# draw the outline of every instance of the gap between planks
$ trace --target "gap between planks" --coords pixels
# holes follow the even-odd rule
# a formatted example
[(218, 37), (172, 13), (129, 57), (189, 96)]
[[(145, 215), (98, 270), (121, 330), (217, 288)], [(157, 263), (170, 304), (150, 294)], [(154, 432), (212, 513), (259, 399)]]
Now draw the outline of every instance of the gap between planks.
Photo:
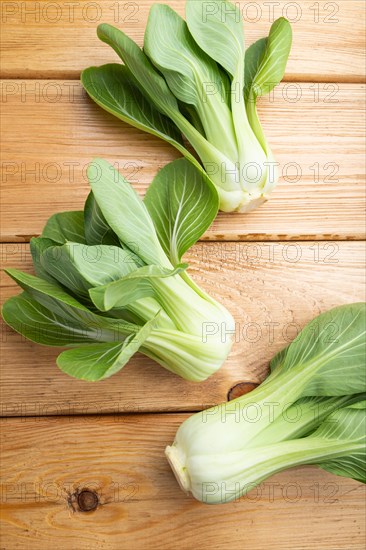
[[(73, 17), (69, 15), (71, 3), (61, 0), (55, 6), (45, 0), (37, 1), (30, 0), (21, 3), (5, 2), (2, 17), (3, 24), (2, 41), (3, 55), (2, 76), (11, 78), (22, 75), (34, 78), (63, 74), (74, 79), (86, 66), (114, 62), (120, 58), (96, 37), (96, 28), (99, 23), (106, 22), (121, 28), (142, 47), (149, 9), (156, 0), (140, 0), (136, 2), (111, 2), (107, 0), (91, 3), (92, 9), (86, 11), (82, 3), (76, 2)], [(257, 3), (241, 0), (235, 3), (240, 7), (247, 45), (268, 34), (272, 22), (280, 16), (286, 16), (293, 24), (293, 46), (287, 69), (287, 79), (305, 79), (341, 81), (345, 80), (360, 81), (364, 72), (363, 46), (364, 42), (363, 0), (339, 0), (335, 2), (313, 2), (313, 0), (266, 2)], [(184, 17), (185, 5), (184, 0), (165, 0), (169, 5)], [(38, 17), (24, 14), (35, 10), (39, 12)]]
[[(287, 84), (305, 83), (336, 84), (358, 84), (362, 85), (366, 84), (366, 77), (362, 75), (350, 76), (350, 77), (338, 75), (336, 79), (333, 77), (325, 75), (318, 75), (314, 74), (304, 75), (300, 73), (295, 74), (286, 74), (283, 78), (281, 82)], [(12, 81), (32, 81), (36, 80), (53, 81), (58, 81), (62, 82), (68, 80), (76, 82), (80, 81), (81, 72), (76, 74), (69, 74), (65, 72), (64, 74), (57, 72), (53, 74), (52, 72), (46, 74), (42, 73), (29, 75), (18, 75), (10, 76), (2, 75), (0, 71), (0, 78), (3, 82)]]
[[(365, 190), (364, 185), (365, 159), (364, 123), (365, 119), (364, 87), (360, 85), (321, 86), (315, 90), (312, 83), (298, 84), (300, 93), (296, 103), (286, 100), (286, 83), (277, 87), (272, 98), (262, 98), (259, 109), (265, 131), (280, 167), (281, 178), (269, 201), (253, 213), (245, 215), (220, 213), (202, 239), (211, 241), (344, 240), (360, 240), (365, 236), (364, 227)], [(115, 163), (139, 193), (143, 194), (159, 168), (178, 157), (178, 152), (157, 138), (137, 130), (106, 113), (88, 99), (78, 83), (71, 81), (61, 83), (54, 81), (5, 81), (14, 87), (4, 98), (2, 120), (3, 142), (2, 221), (2, 238), (4, 242), (23, 242), (40, 233), (48, 217), (57, 211), (81, 209), (88, 192), (88, 184), (85, 177), (85, 166), (97, 155)], [(32, 87), (24, 99), (21, 85)], [(33, 87), (39, 85), (41, 90), (39, 97), (34, 97)], [(48, 85), (52, 86), (44, 97), (43, 92)]]

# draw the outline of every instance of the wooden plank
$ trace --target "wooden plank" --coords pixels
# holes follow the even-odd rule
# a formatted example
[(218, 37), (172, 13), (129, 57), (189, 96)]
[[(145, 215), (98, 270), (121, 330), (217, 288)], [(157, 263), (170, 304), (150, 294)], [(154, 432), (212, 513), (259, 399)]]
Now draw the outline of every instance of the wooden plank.
[[(77, 2), (60, 1), (51, 3), (46, 0), (27, 0), (27, 2), (2, 2), (2, 76), (9, 78), (78, 78), (80, 71), (90, 65), (97, 65), (117, 60), (117, 55), (97, 39), (96, 28), (99, 23), (107, 22), (120, 28), (141, 45), (149, 10), (155, 0), (140, 0), (136, 2), (100, 0), (96, 2), (81, 1)], [(294, 44), (286, 75), (287, 80), (346, 81), (362, 81), (364, 73), (364, 21), (363, 0), (338, 0), (334, 2), (314, 2), (310, 0), (295, 2), (280, 0), (276, 2), (249, 2), (242, 0), (235, 3), (240, 6), (248, 44), (267, 34), (274, 19), (285, 15), (293, 24)], [(185, 3), (181, 0), (168, 0), (164, 2), (184, 16)]]
[[(66, 548), (115, 550), (122, 549), (184, 550), (195, 547), (204, 550), (220, 550), (229, 544), (233, 550), (265, 550), (271, 540), (271, 547), (283, 550), (301, 550), (305, 548), (362, 550), (365, 542), (365, 485), (323, 472), (313, 467), (292, 470), (276, 475), (238, 501), (220, 506), (210, 506), (195, 501), (181, 492), (163, 455), (164, 447), (172, 441), (177, 427), (184, 419), (185, 415), (131, 415), (99, 418), (82, 417), (9, 419), (2, 424), (2, 549), (11, 550), (25, 547), (29, 550), (62, 550)], [(80, 512), (75, 494), (87, 489), (99, 498), (99, 506), (92, 512)]]
[[(243, 381), (260, 382), (266, 375), (268, 364), (273, 355), (291, 341), (305, 324), (321, 312), (341, 304), (364, 300), (364, 274), (365, 248), (362, 242), (316, 243), (260, 243), (201, 243), (193, 248), (187, 256), (193, 278), (213, 296), (223, 303), (233, 314), (237, 323), (234, 346), (231, 354), (223, 367), (205, 382), (199, 384), (187, 382), (172, 374), (142, 356), (135, 356), (122, 371), (108, 380), (94, 384), (75, 380), (60, 372), (54, 364), (58, 351), (26, 342), (6, 326), (2, 333), (2, 364), (1, 371), (3, 416), (29, 416), (59, 414), (96, 414), (117, 412), (182, 411), (198, 410), (225, 400), (228, 392), (233, 385)], [(30, 271), (31, 265), (28, 245), (18, 243), (1, 246), (3, 267), (13, 267)], [(2, 273), (2, 300), (18, 292), (16, 284)]]
[[(272, 98), (265, 98), (260, 104), (260, 113), (266, 132), (280, 166), (281, 180), (270, 201), (249, 215), (221, 214), (204, 237), (210, 240), (360, 239), (364, 237), (365, 174), (364, 141), (365, 110), (364, 105), (364, 88), (360, 85), (337, 85), (321, 84), (315, 88), (310, 84), (284, 84), (276, 89)], [(158, 169), (179, 156), (174, 149), (158, 139), (132, 128), (107, 114), (85, 97), (78, 83), (70, 81), (3, 81), (2, 150), (2, 240), (8, 242), (29, 240), (30, 235), (39, 234), (48, 217), (56, 211), (81, 208), (88, 192), (85, 169), (94, 156), (104, 157), (114, 163), (142, 194)]]

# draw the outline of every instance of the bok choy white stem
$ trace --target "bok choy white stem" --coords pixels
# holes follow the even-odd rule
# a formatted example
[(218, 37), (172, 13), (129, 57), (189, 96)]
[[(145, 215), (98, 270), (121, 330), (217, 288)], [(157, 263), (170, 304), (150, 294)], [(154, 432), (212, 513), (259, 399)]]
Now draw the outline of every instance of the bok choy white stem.
[(269, 476), (287, 468), (307, 464), (315, 465), (336, 474), (366, 483), (366, 326), (365, 303), (341, 306), (319, 316), (307, 325), (291, 345), (275, 356), (271, 363), (271, 373), (264, 383), (249, 394), (194, 415), (184, 422), (178, 430), (173, 445), (166, 448), (166, 455), (182, 488), (202, 502), (216, 504), (238, 499)]

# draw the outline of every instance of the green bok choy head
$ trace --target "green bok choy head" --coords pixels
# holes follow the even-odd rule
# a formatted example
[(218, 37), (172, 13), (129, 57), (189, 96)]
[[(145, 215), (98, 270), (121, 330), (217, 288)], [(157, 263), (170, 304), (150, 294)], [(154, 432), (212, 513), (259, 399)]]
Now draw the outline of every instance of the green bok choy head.
[(276, 165), (259, 120), (256, 106), (257, 98), (270, 92), (283, 78), (292, 42), (291, 26), (286, 19), (280, 18), (272, 25), (269, 35), (246, 49), (240, 11), (236, 6), (225, 0), (186, 0), (186, 21), (167, 5), (154, 4), (151, 9), (146, 29), (143, 50), (121, 31), (107, 24), (98, 26), (98, 36), (115, 50), (124, 64), (112, 64), (85, 69), (82, 74), (82, 84), (92, 99), (105, 110), (138, 128), (160, 137), (173, 145), (200, 170), (201, 165), (182, 142), (182, 134), (186, 137), (198, 155), (205, 170), (219, 193), (221, 210), (247, 212), (257, 207), (268, 198), (278, 179)]
[(96, 159), (89, 168), (88, 175), (92, 190), (82, 212), (65, 212), (51, 216), (41, 236), (31, 240), (31, 249), (36, 277), (11, 268), (6, 271), (23, 289), (23, 293), (8, 300), (3, 307), (3, 319), (14, 329), (32, 341), (49, 346), (66, 346), (70, 348), (59, 355), (57, 363), (61, 370), (77, 378), (94, 381), (108, 377), (120, 370), (138, 350), (185, 379), (197, 381), (204, 380), (218, 369), (226, 359), (231, 347), (230, 339), (221, 340), (218, 330), (206, 330), (205, 325), (224, 326), (232, 332), (234, 323), (230, 314), (196, 285), (186, 273), (187, 264), (180, 263), (182, 256), (200, 237), (211, 224), (218, 211), (218, 198), (216, 190), (208, 178), (185, 159), (180, 159), (164, 167), (154, 179), (143, 202), (125, 179), (106, 161)]
[(338, 307), (311, 321), (290, 345), (274, 357), (271, 363), (271, 373), (261, 386), (250, 393), (231, 401), (194, 415), (184, 422), (178, 430), (173, 445), (166, 448), (166, 455), (182, 488), (200, 501), (208, 503), (224, 503), (239, 498), (271, 475), (294, 466), (311, 464), (338, 475), (366, 483), (366, 346), (365, 331), (366, 325), (365, 304), (360, 303)]

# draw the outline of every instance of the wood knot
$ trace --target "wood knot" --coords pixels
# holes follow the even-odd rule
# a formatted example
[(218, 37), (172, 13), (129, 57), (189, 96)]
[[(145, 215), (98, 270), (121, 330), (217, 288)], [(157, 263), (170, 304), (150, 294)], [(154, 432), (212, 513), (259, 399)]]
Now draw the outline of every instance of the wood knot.
[(227, 400), (230, 401), (237, 398), (250, 392), (259, 386), (259, 384), (258, 383), (246, 382), (242, 382), (233, 386), (229, 391), (227, 396)]
[(85, 489), (80, 492), (77, 497), (77, 501), (80, 511), (84, 512), (88, 512), (96, 509), (99, 503), (99, 499), (97, 494), (93, 491)]

